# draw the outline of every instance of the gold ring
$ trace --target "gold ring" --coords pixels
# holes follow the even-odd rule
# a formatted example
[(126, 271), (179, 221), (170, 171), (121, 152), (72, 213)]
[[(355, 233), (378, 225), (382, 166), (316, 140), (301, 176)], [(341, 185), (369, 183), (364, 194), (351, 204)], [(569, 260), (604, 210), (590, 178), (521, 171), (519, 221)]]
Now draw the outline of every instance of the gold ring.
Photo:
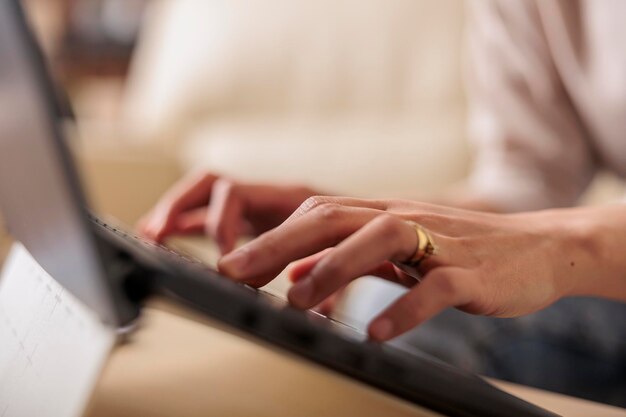
[(406, 260), (401, 262), (393, 262), (394, 265), (410, 276), (420, 281), (422, 277), (418, 270), (421, 263), (436, 252), (436, 247), (430, 234), (420, 225), (411, 221), (406, 221), (415, 231), (418, 241), (416, 249), (413, 255)]
[(435, 252), (435, 246), (431, 237), (429, 233), (420, 225), (416, 223), (411, 221), (406, 222), (413, 227), (417, 235), (418, 241), (417, 247), (415, 252), (410, 258), (403, 262), (403, 263), (413, 267), (418, 267), (421, 262), (430, 256)]

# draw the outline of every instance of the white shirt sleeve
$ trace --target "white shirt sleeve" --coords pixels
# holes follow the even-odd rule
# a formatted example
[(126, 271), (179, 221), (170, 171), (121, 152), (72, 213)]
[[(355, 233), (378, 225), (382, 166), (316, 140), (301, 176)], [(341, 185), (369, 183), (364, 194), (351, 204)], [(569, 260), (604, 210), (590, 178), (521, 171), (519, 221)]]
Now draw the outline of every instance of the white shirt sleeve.
[(469, 17), (467, 43), (467, 79), (469, 103), (469, 123), (470, 137), (476, 149), (475, 167), (469, 179), (469, 185), (472, 192), (507, 211), (520, 211), (573, 205), (591, 180), (597, 165), (583, 126), (560, 79), (541, 25), (541, 18), (532, 1), (475, 0), (468, 3)]

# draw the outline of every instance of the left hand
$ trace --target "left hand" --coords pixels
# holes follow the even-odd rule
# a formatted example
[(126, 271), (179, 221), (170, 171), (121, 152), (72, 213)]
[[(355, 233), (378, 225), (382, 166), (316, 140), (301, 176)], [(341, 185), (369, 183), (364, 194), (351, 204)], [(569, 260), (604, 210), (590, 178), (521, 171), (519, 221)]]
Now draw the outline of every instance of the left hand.
[[(235, 280), (257, 286), (264, 286), (289, 264), (296, 261), (291, 272), (295, 282), (288, 295), (290, 302), (299, 309), (313, 308), (353, 280), (364, 275), (375, 275), (412, 288), (373, 320), (368, 329), (371, 338), (379, 341), (388, 340), (409, 330), (449, 307), (455, 307), (470, 313), (501, 317), (510, 317), (530, 313), (545, 307), (571, 292), (576, 278), (576, 262), (587, 262), (586, 256), (567, 247), (577, 228), (561, 228), (563, 211), (550, 211), (510, 215), (490, 214), (402, 200), (368, 200), (332, 197), (311, 197), (282, 224), (220, 260), (219, 267), (223, 273)], [(409, 260), (415, 252), (419, 240), (414, 228), (407, 220), (417, 223), (430, 233), (437, 251), (420, 264), (423, 280), (419, 283), (396, 268), (389, 262)]]

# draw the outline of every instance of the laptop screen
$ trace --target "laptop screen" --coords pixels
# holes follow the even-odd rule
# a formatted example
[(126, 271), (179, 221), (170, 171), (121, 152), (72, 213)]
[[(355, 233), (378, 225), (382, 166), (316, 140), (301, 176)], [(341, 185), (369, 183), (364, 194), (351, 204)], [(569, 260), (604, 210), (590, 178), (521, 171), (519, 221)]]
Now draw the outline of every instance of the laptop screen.
[(84, 201), (69, 153), (61, 135), (57, 102), (53, 93), (53, 85), (47, 74), (42, 55), (28, 27), (18, 0), (2, 0), (0, 4), (0, 209), (9, 233), (17, 240), (21, 242), (42, 267), (64, 287), (95, 312), (107, 323), (118, 324), (118, 319), (95, 242), (88, 226)]

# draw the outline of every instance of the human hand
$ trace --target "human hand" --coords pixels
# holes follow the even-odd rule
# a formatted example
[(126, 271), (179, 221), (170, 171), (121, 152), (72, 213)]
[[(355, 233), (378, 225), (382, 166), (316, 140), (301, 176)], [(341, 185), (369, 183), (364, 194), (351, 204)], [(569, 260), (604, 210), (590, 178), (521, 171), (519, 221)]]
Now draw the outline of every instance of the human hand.
[(210, 173), (201, 173), (188, 176), (173, 186), (160, 200), (152, 210), (139, 221), (137, 228), (139, 234), (146, 238), (159, 242), (172, 235), (205, 233), (215, 239), (222, 253), (228, 253), (233, 249), (239, 236), (247, 234), (256, 235), (275, 227), (287, 218), (307, 197), (314, 193), (305, 187), (283, 186), (245, 183), (236, 181)]
[[(470, 313), (502, 317), (512, 317), (537, 311), (570, 293), (576, 278), (577, 263), (589, 263), (589, 256), (567, 242), (576, 242), (581, 228), (560, 226), (564, 217), (561, 211), (550, 211), (512, 215), (490, 214), (400, 200), (366, 200), (330, 197), (312, 197), (304, 202), (283, 224), (221, 259), (218, 265), (221, 271), (235, 280), (257, 286), (265, 285), (290, 263), (296, 261), (292, 268), (296, 282), (288, 294), (290, 302), (298, 308), (307, 309), (317, 305), (354, 279), (364, 275), (375, 275), (412, 288), (373, 320), (368, 329), (371, 338), (381, 341), (391, 339), (429, 319), (447, 307), (455, 307)], [(436, 252), (419, 265), (423, 280), (419, 283), (395, 267), (390, 261), (405, 261), (413, 256), (419, 242), (415, 229), (407, 220), (418, 223), (429, 232), (436, 246)]]

